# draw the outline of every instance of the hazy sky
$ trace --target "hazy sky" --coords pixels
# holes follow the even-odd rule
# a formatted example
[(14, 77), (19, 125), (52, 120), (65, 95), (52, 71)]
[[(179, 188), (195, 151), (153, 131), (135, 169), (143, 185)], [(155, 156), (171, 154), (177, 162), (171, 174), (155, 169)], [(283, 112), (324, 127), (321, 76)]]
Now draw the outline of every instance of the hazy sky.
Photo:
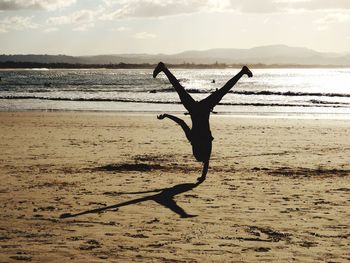
[(187, 50), (200, 50), (214, 48), (247, 48), (264, 45), (277, 44), (284, 44), (292, 46), (303, 46), (319, 51), (350, 52), (350, 0), (0, 0), (0, 54), (23, 54), (34, 53), (81, 55), (126, 53), (175, 53)]

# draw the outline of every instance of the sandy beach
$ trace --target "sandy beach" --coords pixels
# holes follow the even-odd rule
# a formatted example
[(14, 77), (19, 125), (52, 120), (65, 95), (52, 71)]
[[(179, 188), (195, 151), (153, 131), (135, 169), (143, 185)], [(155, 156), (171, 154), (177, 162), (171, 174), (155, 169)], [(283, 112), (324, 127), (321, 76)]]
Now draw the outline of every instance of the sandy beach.
[(26, 261), (39, 262), (285, 262), (350, 262), (350, 120), (317, 120), (303, 119), (243, 118), (224, 116), (211, 116), (211, 126), (214, 138), (212, 156), (207, 179), (199, 185), (195, 179), (201, 174), (202, 164), (195, 161), (181, 128), (168, 120), (157, 120), (155, 114), (102, 113), (91, 112), (0, 112), (0, 202), (0, 262)]

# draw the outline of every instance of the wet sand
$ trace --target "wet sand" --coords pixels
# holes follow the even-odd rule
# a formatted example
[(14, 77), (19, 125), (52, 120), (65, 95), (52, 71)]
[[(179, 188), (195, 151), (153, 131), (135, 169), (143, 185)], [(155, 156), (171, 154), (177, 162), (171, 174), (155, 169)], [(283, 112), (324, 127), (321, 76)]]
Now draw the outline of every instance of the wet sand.
[(212, 116), (211, 121), (214, 140), (213, 152), (207, 180), (200, 184), (195, 183), (201, 172), (201, 164), (195, 161), (181, 128), (168, 120), (158, 121), (154, 115), (103, 113), (50, 113), (40, 112), (6, 113), (0, 114), (0, 206), (0, 262), (24, 261), (59, 262), (131, 262), (338, 262), (350, 262), (350, 121), (244, 118)]

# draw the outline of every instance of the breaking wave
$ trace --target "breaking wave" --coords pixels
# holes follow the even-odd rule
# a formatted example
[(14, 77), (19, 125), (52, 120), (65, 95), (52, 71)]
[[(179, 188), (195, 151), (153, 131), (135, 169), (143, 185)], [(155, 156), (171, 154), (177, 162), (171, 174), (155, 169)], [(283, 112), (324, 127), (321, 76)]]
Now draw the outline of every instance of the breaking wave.
[[(79, 98), (57, 97), (32, 96), (24, 96), (18, 95), (20, 96), (0, 96), (0, 99), (15, 100), (40, 100), (63, 101), (70, 101), (103, 102), (118, 102), (141, 103), (164, 104), (181, 104), (181, 101), (173, 101), (169, 100), (165, 101), (153, 100), (135, 99), (115, 98), (85, 98), (81, 97)], [(264, 103), (260, 102), (254, 103), (247, 102), (243, 103), (239, 102), (226, 102), (220, 103), (220, 105), (239, 106), (269, 106), (292, 107), (318, 107), (341, 108), (346, 108), (350, 107), (350, 103), (336, 102), (332, 102), (317, 100), (310, 100), (311, 104), (309, 103), (269, 103), (271, 102)]]

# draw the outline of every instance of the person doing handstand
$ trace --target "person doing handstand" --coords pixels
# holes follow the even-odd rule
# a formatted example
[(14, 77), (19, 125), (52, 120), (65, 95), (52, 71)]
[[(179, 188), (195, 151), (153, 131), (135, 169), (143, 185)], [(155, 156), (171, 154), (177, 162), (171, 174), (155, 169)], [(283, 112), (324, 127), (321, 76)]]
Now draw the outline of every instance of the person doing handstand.
[(245, 65), (239, 73), (232, 78), (221, 88), (200, 101), (195, 101), (179, 82), (173, 74), (169, 70), (164, 63), (160, 62), (153, 71), (153, 78), (156, 78), (160, 71), (164, 73), (178, 94), (181, 102), (189, 113), (192, 121), (192, 128), (190, 129), (186, 123), (181, 119), (172, 115), (166, 114), (162, 114), (157, 116), (158, 119), (168, 118), (180, 125), (185, 133), (186, 137), (192, 146), (193, 154), (197, 161), (203, 162), (203, 167), (202, 176), (198, 178), (199, 183), (205, 180), (209, 165), (209, 160), (211, 155), (213, 138), (210, 130), (209, 119), (212, 110), (237, 82), (243, 75), (247, 75), (249, 78), (253, 76), (252, 72)]

